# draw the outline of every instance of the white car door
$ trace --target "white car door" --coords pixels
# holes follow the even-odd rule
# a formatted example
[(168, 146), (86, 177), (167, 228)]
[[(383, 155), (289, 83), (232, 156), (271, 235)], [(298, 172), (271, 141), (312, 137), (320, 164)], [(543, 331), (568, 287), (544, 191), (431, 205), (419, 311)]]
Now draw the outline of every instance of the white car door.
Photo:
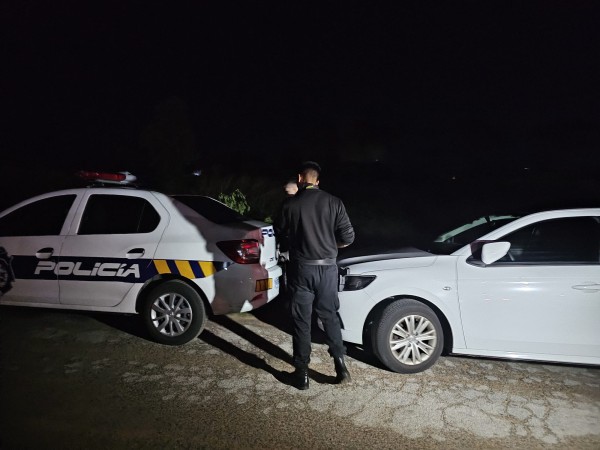
[(61, 304), (102, 307), (111, 307), (119, 304), (132, 287), (145, 282), (144, 273), (150, 264), (168, 220), (168, 213), (151, 192), (143, 191), (106, 188), (108, 189), (91, 189), (87, 192), (75, 217), (71, 231), (64, 241), (59, 264), (60, 300)]
[(516, 353), (594, 357), (600, 357), (600, 328), (597, 323), (600, 315), (600, 232), (597, 217), (570, 217), (539, 222), (523, 228), (497, 240), (512, 242), (509, 254), (496, 263), (486, 266), (475, 258), (463, 256), (458, 259), (458, 280), (461, 314), (466, 344), (469, 349)]
[(72, 217), (72, 213), (77, 195), (75, 191), (48, 194), (28, 200), (8, 210), (0, 216), (0, 296), (5, 303), (20, 304), (55, 304), (59, 302), (59, 288), (56, 270), (56, 262)]

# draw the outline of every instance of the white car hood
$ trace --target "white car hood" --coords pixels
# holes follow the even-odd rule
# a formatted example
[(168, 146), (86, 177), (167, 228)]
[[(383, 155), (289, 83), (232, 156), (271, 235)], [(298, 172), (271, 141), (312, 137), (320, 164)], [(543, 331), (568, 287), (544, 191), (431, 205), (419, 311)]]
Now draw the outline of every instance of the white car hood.
[(360, 273), (381, 270), (386, 270), (402, 268), (412, 268), (429, 266), (437, 259), (436, 255), (414, 248), (404, 248), (392, 253), (384, 253), (350, 257), (338, 260), (338, 267), (345, 268), (351, 267), (350, 273)]

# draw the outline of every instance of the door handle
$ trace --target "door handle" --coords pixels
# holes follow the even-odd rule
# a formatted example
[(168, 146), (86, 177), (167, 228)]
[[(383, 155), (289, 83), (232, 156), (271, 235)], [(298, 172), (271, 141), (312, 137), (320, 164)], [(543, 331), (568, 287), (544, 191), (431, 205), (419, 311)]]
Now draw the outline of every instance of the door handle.
[(135, 248), (128, 251), (126, 255), (127, 259), (135, 259), (140, 258), (145, 255), (145, 250), (142, 248)]
[(49, 259), (53, 254), (54, 250), (55, 249), (47, 247), (49, 248), (43, 248), (37, 251), (35, 255), (39, 259)]
[(573, 289), (580, 290), (586, 292), (596, 292), (600, 291), (600, 284), (596, 283), (592, 283), (588, 284), (576, 285), (572, 286)]

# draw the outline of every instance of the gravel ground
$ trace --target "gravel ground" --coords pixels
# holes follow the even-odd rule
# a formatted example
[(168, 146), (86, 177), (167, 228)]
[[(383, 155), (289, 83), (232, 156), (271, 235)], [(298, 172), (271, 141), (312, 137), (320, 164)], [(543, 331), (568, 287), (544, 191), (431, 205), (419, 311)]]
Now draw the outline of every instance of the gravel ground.
[(347, 362), (354, 382), (343, 386), (332, 385), (334, 368), (317, 330), (314, 339), (310, 390), (299, 391), (281, 382), (281, 372), (291, 371), (291, 343), (284, 308), (276, 301), (254, 314), (240, 314), (212, 319), (199, 339), (183, 347), (166, 347), (148, 341), (138, 317), (17, 308), (0, 307), (0, 399), (2, 406), (0, 429), (0, 448), (259, 448), (280, 449), (383, 448), (457, 448), (557, 448), (600, 449), (600, 368), (451, 357), (443, 357), (431, 370), (415, 375), (400, 375), (385, 370), (359, 348), (349, 346)]

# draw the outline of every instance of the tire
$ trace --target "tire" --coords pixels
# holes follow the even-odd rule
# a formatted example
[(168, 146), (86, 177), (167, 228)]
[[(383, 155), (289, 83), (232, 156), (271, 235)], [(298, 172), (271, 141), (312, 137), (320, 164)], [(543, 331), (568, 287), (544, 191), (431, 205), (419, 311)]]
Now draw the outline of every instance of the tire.
[(409, 299), (404, 299), (394, 302), (385, 308), (380, 316), (378, 321), (373, 324), (371, 336), (373, 351), (376, 356), (386, 367), (395, 372), (408, 374), (421, 372), (431, 367), (438, 359), (443, 349), (444, 343), (443, 329), (437, 316), (429, 307), (415, 300)]
[(145, 299), (142, 310), (143, 321), (153, 340), (166, 345), (182, 345), (196, 338), (204, 329), (207, 318), (205, 307), (199, 294), (191, 287), (181, 281), (172, 280), (163, 283), (150, 291)]
[(13, 278), (12, 278), (9, 264), (4, 260), (0, 258), (0, 296), (7, 292), (11, 289), (12, 285)]

